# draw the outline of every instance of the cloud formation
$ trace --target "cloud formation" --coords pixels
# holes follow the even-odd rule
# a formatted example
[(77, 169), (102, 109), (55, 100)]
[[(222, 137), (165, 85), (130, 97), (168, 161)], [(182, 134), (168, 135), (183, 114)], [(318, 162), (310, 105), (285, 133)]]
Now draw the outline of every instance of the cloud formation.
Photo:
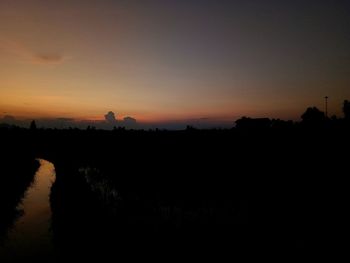
[(9, 123), (11, 123), (15, 121), (16, 120), (14, 116), (10, 115), (5, 115), (2, 120), (3, 121)]
[(117, 122), (114, 112), (110, 111), (105, 115), (104, 115), (106, 122), (111, 124), (115, 124)]
[(57, 119), (53, 119), (57, 121), (68, 122), (72, 122), (76, 120), (73, 118), (55, 118)]
[(52, 65), (61, 64), (71, 58), (64, 55), (58, 52), (36, 52), (23, 44), (17, 41), (7, 39), (3, 38), (0, 38), (0, 51), (10, 54), (14, 56), (22, 62), (26, 63), (35, 64), (48, 65)]
[(135, 124), (136, 123), (136, 119), (135, 119), (131, 117), (126, 117), (123, 119), (124, 123), (129, 124)]
[(46, 53), (44, 54), (37, 54), (32, 56), (31, 61), (34, 64), (60, 64), (69, 59), (69, 58), (57, 53)]
[(5, 115), (2, 117), (0, 117), (0, 127), (4, 127), (13, 125), (21, 127), (29, 127), (29, 120), (19, 120), (15, 117), (11, 115)]
[(125, 117), (121, 120), (117, 120), (116, 116), (113, 111), (109, 111), (108, 113), (104, 115), (105, 121), (104, 123), (101, 123), (101, 125), (96, 125), (102, 128), (104, 128), (109, 129), (115, 127), (123, 127), (127, 129), (134, 129), (138, 127), (137, 121), (136, 119), (129, 116)]

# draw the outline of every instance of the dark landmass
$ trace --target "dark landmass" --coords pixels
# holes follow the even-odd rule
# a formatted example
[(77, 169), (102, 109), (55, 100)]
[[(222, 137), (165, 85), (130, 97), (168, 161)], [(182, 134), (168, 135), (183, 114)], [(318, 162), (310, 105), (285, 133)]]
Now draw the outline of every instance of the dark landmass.
[[(64, 130), (38, 129), (32, 124), (31, 130), (8, 127), (0, 129), (1, 138), (3, 142), (1, 160), (13, 167), (24, 164), (30, 164), (35, 158), (42, 158), (54, 163), (56, 170), (56, 181), (51, 190), (52, 226), (54, 241), (61, 256), (74, 253), (78, 257), (88, 257), (119, 256), (126, 253), (130, 257), (144, 255), (167, 255), (171, 258), (186, 251), (203, 256), (232, 256), (237, 254), (276, 253), (283, 252), (290, 256), (306, 252), (346, 248), (346, 244), (341, 242), (347, 221), (347, 187), (349, 136), (350, 127), (348, 118), (343, 119), (320, 117), (312, 108), (304, 114), (302, 123), (285, 122), (278, 120), (241, 118), (234, 129), (222, 130), (198, 130), (190, 127), (183, 131), (151, 131), (116, 129), (112, 131), (68, 129)], [(16, 172), (20, 179), (5, 169), (1, 176), (1, 209), (9, 210), (6, 206), (14, 207), (33, 175), (32, 166), (23, 165), (24, 172)], [(20, 182), (16, 187), (13, 181)]]

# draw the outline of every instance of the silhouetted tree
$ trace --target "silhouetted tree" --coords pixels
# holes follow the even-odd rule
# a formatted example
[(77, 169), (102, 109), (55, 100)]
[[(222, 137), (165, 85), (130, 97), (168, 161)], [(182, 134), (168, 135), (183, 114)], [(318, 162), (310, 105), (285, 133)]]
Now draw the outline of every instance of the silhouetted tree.
[(318, 108), (314, 107), (308, 107), (306, 111), (301, 117), (304, 124), (315, 125), (316, 125), (320, 124), (326, 120), (325, 113), (319, 110)]
[(344, 116), (346, 120), (350, 120), (350, 102), (347, 100), (345, 100), (343, 104), (343, 110)]
[(37, 128), (35, 120), (33, 120), (30, 125), (30, 130), (36, 130)]

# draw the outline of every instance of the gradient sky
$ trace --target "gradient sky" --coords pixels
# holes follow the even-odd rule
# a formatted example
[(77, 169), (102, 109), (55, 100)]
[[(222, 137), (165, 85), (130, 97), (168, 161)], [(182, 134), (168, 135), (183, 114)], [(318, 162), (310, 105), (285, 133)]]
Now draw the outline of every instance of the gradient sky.
[(350, 99), (350, 0), (295, 0), (291, 1), (253, 0), (230, 1), (226, 0), (134, 0), (80, 0), (59, 1), (47, 0), (0, 0), (0, 116), (11, 115), (17, 118), (51, 118), (100, 119), (109, 111), (114, 111), (118, 117), (131, 116), (142, 122), (175, 121), (191, 119), (203, 119), (217, 121), (233, 120), (244, 115), (255, 117), (267, 116), (288, 119), (298, 119), (307, 106), (317, 106), (323, 110), (323, 97), (328, 95), (330, 99), (330, 114), (341, 114), (341, 104), (344, 99)]

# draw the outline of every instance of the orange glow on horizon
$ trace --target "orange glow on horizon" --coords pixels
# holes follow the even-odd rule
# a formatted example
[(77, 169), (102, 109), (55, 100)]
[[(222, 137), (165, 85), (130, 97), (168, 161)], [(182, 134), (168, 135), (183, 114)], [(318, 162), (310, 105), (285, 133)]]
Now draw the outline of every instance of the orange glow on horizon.
[[(350, 96), (348, 67), (350, 62), (344, 58), (349, 52), (348, 33), (343, 26), (350, 16), (335, 15), (332, 20), (327, 14), (337, 6), (342, 11), (341, 4), (332, 4), (332, 9), (321, 4), (319, 12), (295, 8), (281, 17), (280, 11), (286, 11), (284, 5), (273, 3), (280, 8), (271, 8), (271, 14), (263, 19), (250, 9), (254, 5), (245, 5), (242, 0), (220, 3), (228, 12), (213, 12), (212, 4), (217, 5), (214, 0), (199, 4), (194, 1), (185, 2), (190, 8), (184, 13), (182, 4), (159, 1), (141, 5), (124, 1), (49, 1), (0, 1), (0, 106), (0, 118), (8, 114), (19, 119), (70, 118), (79, 121), (103, 121), (106, 113), (113, 111), (119, 121), (128, 116), (134, 118), (140, 123), (190, 122), (200, 120), (207, 122), (233, 121), (243, 116), (276, 118), (297, 120), (308, 106), (315, 106), (324, 111), (324, 96), (329, 96), (329, 115), (342, 116), (341, 103)], [(290, 23), (293, 16), (300, 17), (300, 23)], [(247, 9), (243, 17), (240, 8)], [(266, 3), (255, 3), (265, 7)]]

